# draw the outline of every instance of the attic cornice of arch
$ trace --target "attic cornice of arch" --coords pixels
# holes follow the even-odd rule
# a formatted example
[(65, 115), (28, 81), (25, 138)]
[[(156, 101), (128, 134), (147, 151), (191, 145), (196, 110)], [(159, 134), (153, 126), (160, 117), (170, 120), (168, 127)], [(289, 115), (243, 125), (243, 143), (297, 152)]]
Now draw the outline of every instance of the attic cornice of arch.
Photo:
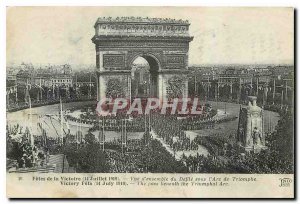
[(194, 37), (192, 36), (154, 36), (156, 35), (151, 36), (147, 36), (133, 35), (129, 36), (115, 35), (96, 35), (91, 39), (93, 43), (96, 43), (98, 41), (108, 41), (106, 40), (113, 41), (181, 41), (190, 42), (192, 41)]
[(123, 24), (121, 23), (128, 24), (171, 24), (186, 25), (190, 25), (189, 21), (187, 20), (178, 19), (164, 18), (158, 18), (140, 17), (136, 17), (133, 16), (129, 17), (114, 17), (116, 18), (110, 17), (99, 17), (95, 23), (95, 28), (97, 24), (106, 23), (114, 23)]

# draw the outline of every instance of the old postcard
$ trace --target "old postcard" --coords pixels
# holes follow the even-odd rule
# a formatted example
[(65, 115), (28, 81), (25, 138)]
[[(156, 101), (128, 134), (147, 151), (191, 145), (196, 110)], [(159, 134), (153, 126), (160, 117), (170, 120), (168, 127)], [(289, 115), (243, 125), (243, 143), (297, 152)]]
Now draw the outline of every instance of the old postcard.
[(167, 7), (7, 7), (6, 52), (6, 157), (7, 197), (12, 198), (294, 198), (294, 92), (294, 12), (293, 8)]

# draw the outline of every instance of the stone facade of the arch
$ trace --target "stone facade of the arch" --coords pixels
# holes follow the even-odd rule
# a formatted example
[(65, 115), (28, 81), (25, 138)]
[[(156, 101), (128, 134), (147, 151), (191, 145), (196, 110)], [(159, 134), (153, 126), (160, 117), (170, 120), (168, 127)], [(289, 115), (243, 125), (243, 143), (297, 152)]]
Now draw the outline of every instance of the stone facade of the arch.
[(189, 34), (189, 25), (188, 21), (169, 19), (134, 18), (123, 17), (119, 18), (99, 18), (95, 24), (95, 34), (92, 40), (95, 45), (96, 53), (96, 64), (98, 80), (98, 102), (101, 98), (108, 97), (130, 97), (131, 89), (131, 69), (133, 61), (138, 57), (144, 57), (149, 63), (150, 69), (157, 69), (157, 97), (163, 100), (173, 97), (187, 97), (187, 80), (188, 64), (189, 44), (193, 38)]

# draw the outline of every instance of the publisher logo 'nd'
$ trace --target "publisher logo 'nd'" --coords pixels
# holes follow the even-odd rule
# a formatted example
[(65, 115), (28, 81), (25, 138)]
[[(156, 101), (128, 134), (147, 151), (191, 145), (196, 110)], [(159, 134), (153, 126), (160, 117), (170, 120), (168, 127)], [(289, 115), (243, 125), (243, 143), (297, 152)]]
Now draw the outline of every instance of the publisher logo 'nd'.
[(288, 178), (280, 178), (282, 179), (278, 179), (280, 180), (280, 184), (279, 187), (290, 187), (291, 182), (292, 184), (292, 179)]

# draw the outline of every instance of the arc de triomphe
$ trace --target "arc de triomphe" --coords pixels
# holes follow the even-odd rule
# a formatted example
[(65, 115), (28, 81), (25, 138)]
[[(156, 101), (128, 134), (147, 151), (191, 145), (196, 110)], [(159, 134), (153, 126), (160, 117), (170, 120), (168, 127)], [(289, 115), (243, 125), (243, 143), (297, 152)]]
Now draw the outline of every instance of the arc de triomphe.
[(189, 43), (194, 39), (189, 34), (189, 22), (182, 20), (154, 18), (126, 17), (108, 18), (98, 18), (94, 26), (95, 30), (95, 34), (91, 41), (95, 44), (96, 52), (96, 63), (98, 83), (97, 101), (105, 97), (131, 97), (131, 80), (132, 64), (135, 59), (142, 56), (149, 64), (151, 77), (151, 93), (152, 97), (157, 97), (163, 100), (176, 97), (187, 97), (188, 89), (187, 72), (188, 74), (188, 65)]

